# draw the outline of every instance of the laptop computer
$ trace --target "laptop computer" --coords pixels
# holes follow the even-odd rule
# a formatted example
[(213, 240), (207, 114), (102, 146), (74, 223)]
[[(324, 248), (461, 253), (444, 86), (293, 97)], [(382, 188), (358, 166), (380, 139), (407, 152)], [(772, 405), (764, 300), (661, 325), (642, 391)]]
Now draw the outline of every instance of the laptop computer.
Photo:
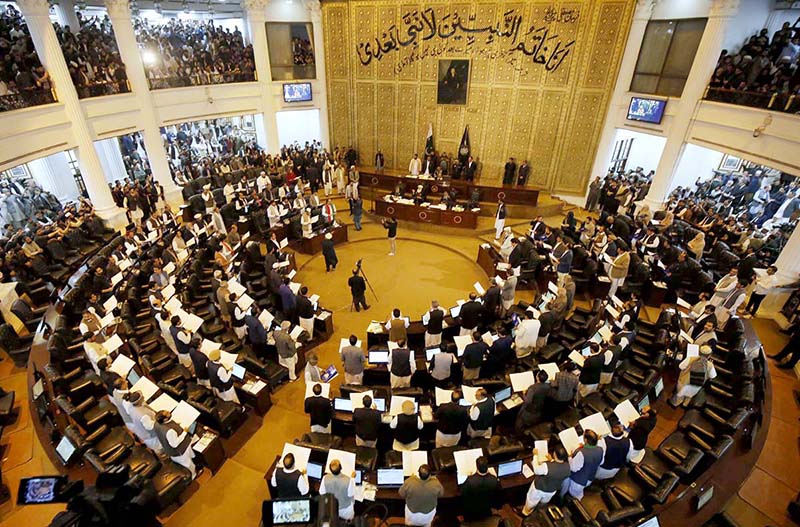
[(510, 386), (502, 389), (496, 392), (493, 396), (496, 404), (499, 404), (505, 400), (510, 399), (513, 393), (513, 388)]
[(386, 399), (380, 398), (375, 398), (374, 400), (373, 398), (373, 403), (376, 409), (381, 412), (386, 412)]
[(308, 461), (306, 469), (307, 471), (307, 476), (312, 479), (319, 480), (323, 477), (323, 466), (324, 465)]
[(379, 468), (377, 471), (377, 487), (401, 487), (404, 481), (403, 468)]
[(232, 368), (232, 375), (240, 381), (244, 381), (243, 380), (246, 374), (246, 369), (242, 366), (239, 364), (234, 364)]
[(648, 394), (647, 396), (646, 394), (639, 402), (637, 406), (640, 413), (641, 412), (642, 412), (645, 407), (649, 406), (650, 403)]
[(352, 401), (348, 398), (349, 399), (339, 398), (334, 398), (334, 410), (339, 411), (348, 412), (352, 412), (353, 408)]
[(368, 356), (368, 362), (371, 364), (388, 364), (389, 360), (389, 350), (375, 350), (373, 351), (369, 351)]
[(500, 478), (513, 475), (519, 474), (522, 472), (523, 460), (512, 460), (498, 464), (497, 470), (497, 474)]

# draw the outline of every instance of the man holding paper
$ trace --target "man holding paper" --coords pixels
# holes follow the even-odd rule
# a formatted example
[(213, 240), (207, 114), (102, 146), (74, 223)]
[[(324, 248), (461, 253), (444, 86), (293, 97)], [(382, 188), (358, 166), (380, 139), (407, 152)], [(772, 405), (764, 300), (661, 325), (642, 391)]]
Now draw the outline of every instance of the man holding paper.
[(313, 339), (314, 329), (314, 318), (315, 310), (312, 302), (308, 297), (308, 288), (303, 285), (300, 289), (295, 302), (297, 317), (298, 315), (299, 325), (309, 334), (309, 339)]
[(631, 441), (625, 436), (623, 426), (619, 423), (615, 423), (611, 428), (611, 434), (602, 438), (598, 442), (598, 446), (603, 452), (602, 460), (596, 472), (595, 479), (600, 480), (613, 478), (624, 465), (631, 460), (633, 449)]
[(404, 338), (397, 340), (397, 347), (391, 350), (387, 366), (390, 373), (390, 382), (392, 389), (410, 387), (411, 378), (416, 369), (416, 363), (413, 351), (409, 350), (406, 346), (406, 342)]
[(592, 430), (585, 430), (583, 436), (583, 445), (576, 450), (569, 458), (570, 473), (570, 477), (562, 482), (561, 495), (569, 494), (579, 500), (583, 498), (584, 494), (584, 489), (591, 484), (595, 477), (602, 460), (603, 454), (603, 450), (597, 446), (598, 440), (597, 434)]
[(221, 354), (220, 349), (212, 349), (208, 354), (208, 364), (207, 362), (208, 375), (212, 388), (216, 396), (223, 400), (240, 404), (234, 386), (231, 372), (220, 362)]
[(539, 504), (547, 504), (557, 492), (561, 490), (563, 483), (570, 477), (570, 467), (567, 461), (569, 456), (563, 446), (559, 445), (552, 448), (551, 452), (540, 452), (536, 449), (533, 450), (533, 457), (532, 466), (535, 477), (529, 488), (524, 506), (521, 512), (523, 516), (529, 516)]
[(320, 483), (319, 491), (320, 495), (329, 494), (333, 495), (336, 499), (338, 504), (338, 514), (340, 519), (348, 521), (354, 519), (355, 474), (348, 475), (342, 474), (342, 466), (339, 460), (335, 459), (330, 462), (329, 466), (330, 472), (324, 475)]
[(277, 351), (279, 364), (287, 369), (289, 374), (289, 382), (297, 380), (296, 368), (298, 357), (297, 358), (296, 344), (288, 332), (291, 326), (291, 322), (284, 320), (279, 328), (273, 331), (273, 338)]
[(167, 411), (163, 410), (156, 413), (156, 421), (153, 430), (155, 434), (158, 438), (164, 451), (170, 458), (174, 462), (188, 469), (191, 473), (192, 479), (196, 477), (195, 465), (193, 461), (194, 454), (191, 444), (191, 436), (174, 421), (171, 418), (171, 413)]
[(526, 310), (524, 319), (520, 321), (515, 330), (515, 349), (517, 358), (527, 357), (536, 349), (541, 325), (540, 321), (534, 317), (534, 313), (530, 310)]
[(282, 466), (277, 466), (273, 472), (271, 479), (271, 485), (276, 488), (277, 499), (286, 499), (299, 498), (309, 493), (309, 484), (305, 469), (299, 470), (295, 465), (295, 457), (293, 453), (289, 453), (284, 456)]
[(547, 383), (548, 375), (544, 370), (539, 370), (536, 375), (536, 382), (530, 386), (525, 392), (522, 405), (517, 415), (515, 426), (516, 432), (521, 435), (526, 430), (542, 421), (544, 417), (544, 409), (546, 400), (550, 392), (550, 388)]
[(460, 405), (461, 393), (457, 390), (451, 391), (451, 400), (443, 404), (439, 405), (434, 414), (434, 416), (437, 421), (437, 427), (435, 444), (437, 448), (456, 446), (460, 441), (463, 431), (466, 429), (469, 419), (466, 408)]
[(596, 392), (599, 386), (602, 370), (605, 360), (598, 343), (593, 342), (589, 342), (590, 355), (586, 357), (579, 376), (579, 386), (578, 393), (580, 398), (583, 398), (594, 392)]
[(310, 415), (310, 420), (311, 432), (331, 434), (332, 409), (330, 399), (322, 395), (322, 385), (318, 383), (312, 387), (313, 395), (305, 399), (304, 406), (304, 412)]
[(443, 495), (444, 489), (436, 477), (431, 475), (430, 467), (426, 464), (422, 464), (418, 470), (418, 474), (407, 478), (399, 490), (399, 495), (405, 499), (405, 525), (411, 526), (430, 527), (436, 515), (436, 509), (439, 497)]
[(425, 340), (425, 347), (428, 348), (440, 345), (445, 313), (446, 313), (444, 309), (440, 307), (438, 301), (434, 300), (431, 303), (431, 308), (427, 314), (423, 318), (423, 322), (426, 327)]
[(422, 420), (415, 410), (415, 404), (410, 400), (405, 400), (402, 405), (402, 413), (393, 417), (390, 423), (390, 428), (395, 431), (395, 437), (393, 443), (393, 449), (397, 451), (413, 451), (419, 449), (419, 437), (424, 425)]
[(467, 428), (468, 435), (472, 438), (483, 438), (490, 439), (492, 434), (492, 430), (491, 426), (495, 411), (495, 403), (493, 397), (489, 396), (487, 391), (481, 387), (476, 393), (476, 402), (471, 406), (469, 411), (470, 423)]
[(465, 522), (485, 520), (493, 515), (493, 508), (501, 506), (502, 489), (498, 478), (489, 472), (489, 465), (486, 457), (480, 456), (476, 461), (476, 472), (468, 476), (466, 480), (460, 487), (462, 511)]
[(358, 339), (355, 335), (351, 335), (348, 341), (350, 345), (341, 347), (340, 354), (343, 364), (346, 384), (359, 385), (363, 384), (363, 377), (365, 357), (363, 351), (358, 345)]
[(382, 421), (381, 412), (374, 408), (371, 395), (364, 395), (362, 401), (363, 406), (353, 410), (353, 422), (355, 433), (355, 440), (356, 446), (363, 446), (373, 448), (376, 446), (378, 435)]
[(479, 379), (484, 359), (488, 352), (488, 346), (482, 339), (481, 335), (478, 331), (472, 332), (472, 342), (466, 346), (462, 357), (463, 365), (463, 380), (467, 381)]

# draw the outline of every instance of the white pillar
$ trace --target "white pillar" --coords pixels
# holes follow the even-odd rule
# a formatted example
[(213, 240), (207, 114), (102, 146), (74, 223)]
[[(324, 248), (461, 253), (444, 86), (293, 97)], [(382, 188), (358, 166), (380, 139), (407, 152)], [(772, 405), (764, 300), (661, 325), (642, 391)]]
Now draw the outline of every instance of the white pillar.
[(265, 126), (265, 121), (263, 113), (258, 113), (254, 115), (254, 125), (256, 134), (256, 138), (257, 142), (261, 147), (266, 148), (267, 142), (267, 136)]
[(123, 180), (128, 177), (120, 147), (117, 137), (103, 140), (95, 141), (94, 145), (103, 168), (108, 182), (112, 183), (119, 180)]
[(272, 81), (265, 24), (266, 20), (265, 10), (270, 0), (243, 0), (243, 6), (245, 10), (245, 20), (254, 50), (254, 56), (258, 81), (261, 90), (262, 98), (264, 131), (266, 136), (265, 143), (260, 145), (269, 152), (274, 153), (279, 151), (280, 146), (278, 141), (277, 124), (275, 115), (276, 110), (272, 93)]
[(121, 59), (125, 65), (133, 93), (137, 100), (141, 113), (143, 125), (142, 135), (151, 169), (156, 180), (163, 187), (167, 203), (174, 206), (183, 203), (181, 190), (173, 181), (165, 148), (160, 133), (159, 124), (154, 109), (154, 104), (147, 80), (133, 29), (128, 0), (106, 0), (106, 8), (113, 27)]
[(737, 14), (739, 7), (739, 0), (714, 0), (711, 8), (706, 26), (680, 99), (677, 103), (677, 109), (670, 125), (666, 143), (648, 194), (644, 201), (654, 210), (660, 209), (665, 200), (681, 156), (686, 144), (686, 138), (696, 106), (701, 99), (716, 66), (728, 23)]
[(77, 146), (77, 156), (82, 177), (91, 201), (99, 217), (115, 228), (126, 224), (124, 212), (115, 205), (98, 157), (93, 146), (93, 141), (54, 30), (49, 18), (49, 6), (46, 0), (18, 0), (17, 4), (22, 12), (38, 55), (53, 81), (60, 101), (64, 106)]
[[(797, 281), (800, 276), (800, 229), (795, 228), (775, 263), (777, 268), (778, 284), (789, 284)], [(759, 316), (771, 318), (784, 329), (788, 328), (790, 324), (780, 311), (786, 301), (791, 294), (791, 290), (787, 289), (776, 288), (776, 290), (768, 295), (761, 304), (759, 311)]]
[(324, 147), (333, 150), (330, 142), (328, 118), (324, 42), (321, 5), (319, 0), (306, 0), (306, 5), (312, 22), (313, 30), (314, 48), (316, 75), (317, 82), (316, 83), (318, 96), (314, 97), (318, 102), (320, 113), (320, 127), (321, 141)]
[[(616, 119), (619, 109), (627, 107), (629, 88), (632, 80), (645, 31), (655, 4), (655, 0), (637, 0), (632, 22), (614, 90), (609, 106), (591, 174), (590, 181), (598, 177), (603, 178), (607, 173), (612, 155), (612, 150), (616, 133)], [(586, 191), (588, 196), (588, 186)]]
[(76, 33), (80, 30), (80, 26), (75, 9), (75, 3), (71, 0), (59, 0), (59, 3), (55, 6), (59, 22), (63, 26), (69, 25), (71, 33)]
[(64, 153), (60, 152), (52, 155), (34, 160), (28, 163), (31, 174), (35, 181), (45, 190), (51, 193), (63, 204), (75, 200), (80, 196), (80, 192)]

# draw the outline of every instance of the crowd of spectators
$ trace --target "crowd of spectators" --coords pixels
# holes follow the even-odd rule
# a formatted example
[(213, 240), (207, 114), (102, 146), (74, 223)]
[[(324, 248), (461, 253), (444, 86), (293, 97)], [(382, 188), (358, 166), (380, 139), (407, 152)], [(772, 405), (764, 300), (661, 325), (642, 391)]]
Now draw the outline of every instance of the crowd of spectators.
[(158, 89), (200, 85), (255, 81), (255, 63), (252, 45), (245, 43), (241, 32), (236, 28), (232, 33), (229, 29), (214, 25), (213, 21), (184, 21), (172, 19), (162, 24), (153, 24), (145, 19), (134, 19), (134, 28), (138, 42), (142, 49), (145, 69), (152, 89)]
[(41, 63), (35, 49), (26, 24), (20, 12), (11, 4), (7, 4), (0, 17), (0, 112), (55, 102), (55, 98), (50, 77)]
[(80, 12), (76, 13), (80, 26), (77, 30), (68, 26), (61, 27), (58, 23), (53, 24), (74, 85), (80, 98), (108, 95), (130, 91), (126, 69), (120, 57), (110, 19), (106, 14), (103, 18), (98, 17), (84, 18)]
[(758, 34), (751, 36), (738, 52), (732, 54), (723, 49), (709, 85), (708, 99), (750, 106), (765, 107), (793, 113), (800, 111), (800, 105), (796, 100), (800, 90), (800, 26), (799, 20), (793, 25), (787, 22), (769, 38), (769, 30), (764, 28)]
[(159, 200), (164, 201), (164, 190), (154, 179), (152, 175), (148, 175), (142, 178), (126, 178), (124, 182), (119, 180), (109, 185), (115, 204), (119, 207), (125, 209), (129, 222), (138, 226), (147, 221), (158, 208)]
[(125, 168), (130, 179), (137, 180), (142, 180), (146, 177), (152, 174), (150, 163), (145, 150), (143, 138), (141, 132), (130, 133), (119, 137), (119, 142)]
[(292, 45), (293, 61), (295, 65), (310, 65), (315, 63), (314, 51), (311, 42), (307, 39), (296, 37), (292, 38)]
[(55, 218), (62, 210), (61, 204), (53, 194), (44, 190), (31, 179), (17, 179), (5, 174), (0, 180), (0, 222), (7, 231), (8, 228), (35, 227), (51, 224)]

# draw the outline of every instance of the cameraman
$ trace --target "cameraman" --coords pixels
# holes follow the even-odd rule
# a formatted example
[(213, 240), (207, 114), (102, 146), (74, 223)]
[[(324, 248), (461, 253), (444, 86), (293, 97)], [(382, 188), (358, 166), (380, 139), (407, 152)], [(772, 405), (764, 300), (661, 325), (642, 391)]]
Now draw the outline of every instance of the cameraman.
[(357, 261), (357, 268), (352, 271), (352, 275), (348, 281), (348, 285), (351, 291), (352, 299), (353, 304), (357, 313), (363, 307), (364, 310), (368, 310), (370, 306), (366, 304), (365, 296), (366, 286), (364, 278), (360, 276), (361, 260)]
[(395, 216), (393, 215), (386, 219), (382, 219), (381, 222), (382, 225), (387, 231), (390, 247), (389, 256), (394, 256), (396, 253), (396, 246), (397, 228), (398, 224)]

